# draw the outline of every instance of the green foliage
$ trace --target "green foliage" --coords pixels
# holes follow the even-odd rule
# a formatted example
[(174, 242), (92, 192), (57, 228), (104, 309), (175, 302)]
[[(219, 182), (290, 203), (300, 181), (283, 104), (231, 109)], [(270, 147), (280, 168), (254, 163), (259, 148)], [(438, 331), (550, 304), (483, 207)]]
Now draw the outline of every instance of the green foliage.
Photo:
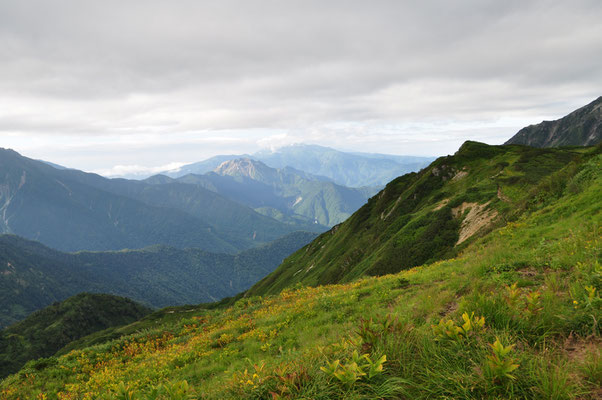
[(459, 341), (470, 337), (484, 330), (485, 328), (485, 317), (475, 317), (475, 316), (473, 311), (470, 315), (466, 312), (462, 314), (462, 322), (457, 325), (450, 319), (441, 319), (437, 325), (432, 325), (432, 328), (437, 340), (448, 339)]
[(125, 382), (120, 382), (112, 393), (103, 398), (107, 400), (192, 400), (197, 398), (186, 380), (182, 381), (170, 382), (164, 384), (160, 384), (151, 388), (144, 393), (141, 392), (129, 387)]
[(511, 285), (505, 287), (506, 293), (506, 300), (510, 306), (514, 306), (518, 301), (520, 297), (521, 292), (519, 288), (517, 287), (518, 283), (516, 282)]
[[(382, 336), (387, 333), (387, 327), (385, 324), (381, 325), (374, 323), (372, 319), (362, 319), (359, 324), (359, 327), (357, 333), (362, 343), (362, 349), (371, 350), (375, 346), (382, 340)], [(389, 321), (388, 319), (384, 321)]]
[(447, 255), (454, 254), (451, 250), (458, 239), (459, 220), (452, 217), (450, 209), (446, 208), (438, 212), (430, 213), (412, 223), (408, 224), (397, 233), (398, 239), (392, 242), (384, 249), (383, 253), (365, 273), (374, 276), (397, 272), (402, 269), (406, 269), (443, 258)]
[(491, 348), (491, 354), (487, 356), (487, 361), (485, 371), (487, 376), (495, 383), (501, 383), (508, 379), (513, 380), (517, 378), (511, 373), (520, 367), (519, 365), (514, 357), (512, 357), (512, 350), (515, 345), (510, 345), (504, 346), (497, 337), (495, 342), (489, 345)]
[(372, 360), (369, 354), (364, 354), (360, 355), (355, 349), (349, 358), (343, 362), (338, 359), (326, 363), (326, 367), (319, 367), (323, 372), (330, 377), (335, 378), (348, 389), (352, 387), (357, 381), (362, 380), (370, 381), (373, 378), (383, 372), (386, 355), (382, 355), (379, 359)]
[(587, 354), (580, 367), (580, 371), (586, 379), (587, 383), (595, 387), (602, 387), (602, 351), (599, 347), (594, 349), (588, 354)]

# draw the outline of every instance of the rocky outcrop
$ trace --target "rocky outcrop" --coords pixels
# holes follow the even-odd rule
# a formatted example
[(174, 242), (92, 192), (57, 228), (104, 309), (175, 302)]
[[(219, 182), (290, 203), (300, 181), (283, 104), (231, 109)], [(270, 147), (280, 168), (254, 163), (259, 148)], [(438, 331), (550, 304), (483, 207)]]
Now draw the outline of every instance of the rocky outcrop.
[(544, 121), (539, 124), (526, 127), (522, 129), (514, 136), (504, 144), (518, 144), (541, 148), (546, 147), (573, 146), (589, 146), (596, 145), (602, 141), (602, 96), (591, 103), (577, 110), (558, 120), (552, 121)]

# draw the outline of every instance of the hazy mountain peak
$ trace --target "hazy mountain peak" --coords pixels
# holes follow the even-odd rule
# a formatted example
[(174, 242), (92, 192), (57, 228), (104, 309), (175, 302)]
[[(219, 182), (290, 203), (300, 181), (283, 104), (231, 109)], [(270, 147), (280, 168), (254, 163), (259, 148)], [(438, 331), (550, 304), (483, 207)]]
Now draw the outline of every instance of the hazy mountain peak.
[(214, 169), (214, 172), (221, 175), (240, 176), (248, 177), (253, 179), (257, 179), (266, 175), (274, 175), (277, 171), (274, 169), (269, 167), (260, 161), (251, 159), (246, 157), (223, 161), (218, 167)]
[(162, 174), (157, 174), (143, 180), (143, 182), (150, 184), (163, 184), (173, 182), (176, 180), (174, 179)]

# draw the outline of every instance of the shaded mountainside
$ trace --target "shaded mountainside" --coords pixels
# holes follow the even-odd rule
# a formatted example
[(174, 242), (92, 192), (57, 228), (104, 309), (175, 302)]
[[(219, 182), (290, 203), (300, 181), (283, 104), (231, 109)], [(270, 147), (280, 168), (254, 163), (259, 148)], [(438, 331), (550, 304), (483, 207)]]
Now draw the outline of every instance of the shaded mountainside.
[(110, 180), (97, 175), (69, 169), (59, 170), (44, 163), (26, 158), (11, 150), (1, 149), (0, 154), (0, 232), (16, 234), (64, 251), (87, 250), (114, 250), (126, 248), (140, 248), (155, 244), (164, 244), (180, 248), (193, 247), (211, 251), (232, 253), (268, 242), (299, 229), (262, 215), (249, 208), (201, 187), (176, 183), (158, 186), (136, 181), (117, 179)]
[(190, 181), (184, 180), (166, 182), (160, 185), (134, 181), (126, 181), (115, 179), (108, 182), (106, 190), (137, 199), (147, 204), (163, 208), (179, 210), (211, 224), (213, 231), (225, 238), (237, 249), (246, 249), (275, 240), (294, 231), (300, 231), (323, 232), (327, 227), (295, 220), (282, 222), (263, 215), (255, 211), (236, 198), (230, 198)]
[[(198, 184), (223, 196), (248, 206), (263, 214), (285, 222), (296, 221), (310, 225), (332, 226), (343, 221), (367, 201), (368, 197), (378, 190), (366, 188), (358, 189), (340, 186), (325, 178), (316, 176), (288, 167), (278, 169), (272, 168), (259, 161), (246, 158), (224, 161), (212, 172), (202, 175), (188, 175), (178, 178), (178, 182)], [(151, 182), (164, 182), (165, 179), (150, 177)]]
[[(333, 232), (324, 235), (293, 257), (309, 252), (345, 252), (340, 236), (344, 231), (352, 249), (362, 240), (371, 252), (370, 244), (388, 232), (387, 225), (402, 229), (405, 214), (407, 221), (441, 211), (449, 204), (452, 220), (454, 208), (466, 218), (477, 209), (476, 217), (493, 209), (500, 215), (487, 234), (468, 237), (457, 250), (457, 256), (379, 277), (364, 276), (351, 282), (313, 287), (300, 283), (275, 295), (243, 297), (230, 307), (213, 309), (205, 305), (163, 309), (115, 333), (129, 335), (116, 338), (113, 334), (85, 338), (70, 353), (30, 362), (20, 372), (0, 381), (0, 397), (7, 400), (92, 398), (97, 399), (168, 400), (188, 398), (217, 399), (470, 399), (599, 399), (602, 378), (600, 373), (602, 298), (602, 272), (600, 264), (602, 193), (602, 149), (544, 150), (514, 146), (493, 147), (468, 142), (455, 157), (440, 159), (424, 172), (395, 180), (375, 199)], [(457, 231), (450, 241), (455, 243), (462, 237)], [(309, 267), (304, 261), (296, 270)], [(417, 239), (423, 228), (416, 228)]]
[(583, 160), (591, 157), (592, 149), (538, 149), (521, 146), (491, 146), (475, 142), (466, 142), (454, 156), (442, 157), (420, 172), (405, 175), (394, 180), (344, 223), (319, 236), (315, 241), (292, 255), (271, 274), (247, 291), (246, 296), (274, 294), (285, 288), (296, 284), (317, 285), (351, 281), (365, 275), (384, 275), (453, 256), (473, 239), (514, 218), (543, 196), (556, 196), (562, 188), (562, 174), (574, 173)]
[(520, 144), (535, 147), (585, 146), (596, 145), (602, 141), (602, 96), (589, 104), (577, 110), (558, 120), (552, 121), (544, 121), (539, 124), (529, 126), (522, 129), (514, 136), (504, 144)]
[(47, 307), (32, 314), (24, 320), (0, 331), (0, 379), (16, 371), (28, 360), (51, 356), (67, 344), (73, 341), (97, 331), (112, 327), (126, 325), (138, 320), (151, 312), (150, 309), (126, 298), (102, 294), (82, 293)]
[(247, 250), (235, 255), (212, 253), (197, 249), (180, 249), (158, 245), (138, 250), (65, 253), (48, 248), (37, 242), (33, 242), (13, 235), (0, 235), (0, 327), (8, 325), (25, 317), (34, 311), (83, 291), (114, 294), (128, 297), (154, 307), (215, 301), (228, 296), (232, 296), (246, 289), (277, 267), (287, 256), (313, 239), (316, 234), (297, 232), (260, 247)]
[[(321, 233), (327, 230), (327, 226), (315, 223), (315, 221), (304, 216), (288, 211), (286, 202), (282, 197), (275, 194), (273, 188), (267, 185), (252, 179), (246, 178), (242, 178), (238, 179), (233, 177), (219, 175), (213, 172), (210, 172), (204, 175), (199, 175), (189, 174), (179, 178), (175, 182), (183, 183), (191, 185), (198, 185), (215, 192), (224, 197), (245, 205), (253, 209), (259, 213), (301, 230)], [(163, 180), (162, 176), (153, 176), (144, 181), (155, 182)]]

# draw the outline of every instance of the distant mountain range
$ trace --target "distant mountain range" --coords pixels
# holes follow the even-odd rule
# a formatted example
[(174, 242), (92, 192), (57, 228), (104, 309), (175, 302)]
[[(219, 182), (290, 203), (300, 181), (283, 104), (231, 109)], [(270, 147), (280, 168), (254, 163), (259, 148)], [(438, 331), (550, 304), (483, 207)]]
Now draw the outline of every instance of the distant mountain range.
[(20, 320), (32, 312), (50, 304), (81, 292), (108, 293), (128, 297), (154, 307), (214, 301), (242, 292), (277, 267), (287, 256), (312, 240), (316, 234), (297, 232), (260, 247), (247, 250), (235, 255), (211, 253), (197, 249), (180, 249), (159, 245), (137, 250), (65, 253), (51, 249), (37, 242), (27, 240), (14, 235), (0, 235), (0, 328)]
[(173, 170), (163, 172), (160, 174), (176, 178), (189, 174), (203, 174), (212, 171), (225, 161), (240, 158), (248, 158), (260, 161), (273, 168), (282, 168), (289, 167), (331, 180), (339, 185), (356, 188), (365, 186), (374, 187), (381, 187), (394, 178), (409, 172), (416, 171), (428, 165), (435, 157), (402, 156), (367, 153), (352, 153), (339, 151), (331, 148), (315, 145), (297, 144), (279, 148), (274, 151), (265, 150), (251, 155), (221, 155), (199, 162), (183, 166)]
[(602, 141), (602, 96), (589, 104), (575, 111), (560, 119), (553, 121), (544, 121), (539, 124), (529, 126), (522, 129), (504, 144), (520, 144), (535, 147), (586, 146), (596, 145)]
[(41, 242), (56, 249), (67, 251), (86, 250), (116, 250), (126, 248), (140, 248), (155, 244), (163, 244), (180, 248), (193, 247), (220, 253), (233, 253), (271, 241), (297, 230), (321, 231), (325, 227), (299, 221), (294, 224), (286, 224), (260, 214), (250, 208), (197, 185), (172, 182), (160, 186), (138, 181), (121, 179), (107, 179), (98, 175), (70, 169), (57, 169), (45, 163), (24, 157), (11, 150), (0, 149), (0, 233), (12, 233)]
[(304, 223), (332, 226), (343, 221), (368, 200), (370, 196), (377, 192), (378, 188), (349, 188), (334, 183), (328, 178), (317, 176), (289, 167), (277, 169), (269, 167), (261, 161), (248, 158), (241, 158), (222, 162), (212, 171), (202, 175), (190, 174), (174, 179), (161, 175), (148, 178), (145, 182), (161, 185), (176, 182), (199, 185), (230, 199), (250, 207), (262, 214), (287, 223)]

